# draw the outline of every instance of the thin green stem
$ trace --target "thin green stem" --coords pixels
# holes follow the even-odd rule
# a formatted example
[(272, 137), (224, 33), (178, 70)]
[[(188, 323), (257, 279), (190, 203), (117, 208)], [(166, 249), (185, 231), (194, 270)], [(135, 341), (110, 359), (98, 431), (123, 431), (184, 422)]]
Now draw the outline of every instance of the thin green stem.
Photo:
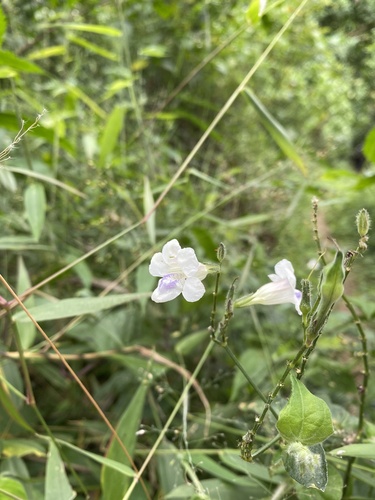
[(288, 362), (287, 366), (278, 382), (271, 393), (269, 395), (266, 403), (260, 416), (256, 418), (253, 428), (244, 435), (240, 444), (241, 454), (242, 458), (246, 461), (251, 462), (253, 458), (252, 450), (255, 436), (261, 427), (267, 414), (271, 407), (272, 403), (284, 385), (285, 381), (291, 370), (294, 369), (305, 352), (307, 347), (304, 343), (295, 356), (293, 360)]
[(210, 319), (210, 325), (209, 330), (211, 334), (212, 339), (216, 338), (215, 337), (215, 333), (216, 329), (215, 323), (217, 304), (217, 300), (219, 285), (221, 274), (221, 261), (219, 264), (219, 268), (216, 274), (215, 286), (213, 294), (213, 302), (211, 314)]
[[(268, 403), (267, 397), (263, 393), (257, 385), (248, 374), (238, 359), (228, 345), (223, 345), (219, 342), (217, 342), (227, 353), (244, 376), (247, 381), (264, 403)], [(275, 416), (276, 420), (278, 417), (278, 413), (271, 407), (270, 409), (271, 413)]]

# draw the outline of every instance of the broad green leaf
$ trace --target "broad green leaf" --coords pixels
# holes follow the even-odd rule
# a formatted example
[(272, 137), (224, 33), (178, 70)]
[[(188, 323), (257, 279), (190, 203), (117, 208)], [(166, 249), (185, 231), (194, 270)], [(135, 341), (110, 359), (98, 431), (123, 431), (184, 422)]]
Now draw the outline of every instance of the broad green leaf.
[[(146, 296), (150, 296), (150, 293), (135, 293), (129, 294), (108, 295), (103, 297), (73, 298), (65, 299), (55, 302), (49, 302), (29, 309), (30, 314), (38, 321), (46, 321), (77, 316), (85, 314), (96, 314), (97, 312), (140, 299)], [(30, 320), (24, 311), (20, 311), (14, 315), (13, 320), (17, 322), (26, 322)]]
[[(33, 343), (35, 339), (36, 333), (36, 329), (33, 323), (30, 321), (26, 323), (17, 323), (17, 329), (19, 333), (21, 342), (23, 349), (29, 348)], [(17, 291), (18, 295), (19, 295), (26, 290), (31, 287), (31, 283), (28, 271), (23, 260), (22, 256), (19, 256), (18, 261)], [(33, 307), (35, 303), (34, 296), (30, 296), (23, 304), (27, 307)]]
[(52, 440), (50, 440), (48, 457), (46, 466), (45, 493), (44, 500), (70, 500), (76, 497), (76, 492), (72, 489), (65, 471), (64, 463), (61, 458), (58, 449)]
[(24, 202), (26, 214), (28, 220), (30, 225), (32, 234), (35, 240), (39, 241), (44, 225), (45, 220), (46, 208), (46, 198), (45, 193), (44, 186), (40, 183), (35, 182), (27, 187), (24, 193)]
[[(144, 180), (143, 201), (144, 211), (145, 215), (148, 214), (154, 205), (154, 200), (151, 188), (150, 182), (147, 176), (144, 176)], [(149, 217), (146, 222), (146, 227), (151, 245), (154, 245), (156, 242), (156, 237), (155, 218), (156, 212), (155, 214), (155, 210)]]
[(299, 154), (295, 146), (289, 138), (287, 133), (280, 123), (275, 119), (250, 89), (245, 88), (245, 92), (251, 102), (258, 113), (261, 123), (271, 136), (278, 146), (289, 159), (293, 161), (303, 174), (307, 174), (307, 169), (303, 160)]
[(81, 37), (75, 36), (69, 33), (68, 38), (70, 42), (80, 46), (86, 49), (91, 52), (113, 61), (118, 61), (119, 57), (117, 53), (111, 52), (107, 50), (102, 47), (92, 43)]
[(368, 459), (375, 460), (375, 443), (363, 443), (361, 444), (353, 444), (341, 447), (330, 451), (329, 453), (332, 455), (342, 457), (349, 456), (347, 457), (363, 458)]
[(108, 118), (103, 132), (101, 136), (99, 141), (100, 149), (100, 153), (98, 163), (99, 167), (104, 167), (107, 162), (109, 157), (115, 148), (118, 143), (118, 139), (121, 131), (124, 125), (124, 119), (126, 111), (126, 106), (115, 106)]
[[(142, 382), (141, 384), (123, 413), (116, 428), (119, 437), (132, 458), (135, 447), (137, 436), (136, 434), (139, 429), (143, 412), (144, 404), (148, 389), (148, 385)], [(103, 500), (112, 500), (116, 498), (122, 499), (129, 483), (128, 477), (106, 466), (102, 467), (101, 480)], [(113, 437), (107, 453), (107, 458), (128, 465), (130, 464), (129, 458), (124, 455), (124, 451)]]
[(40, 442), (34, 439), (29, 439), (22, 438), (18, 439), (4, 439), (0, 441), (1, 455), (8, 457), (22, 457), (28, 455), (34, 455), (40, 457), (46, 456), (46, 451), (44, 447), (40, 443)]
[(29, 61), (18, 57), (13, 53), (8, 51), (0, 50), (0, 66), (6, 66), (20, 73), (24, 72), (29, 73), (43, 73), (43, 71), (40, 67), (33, 63), (29, 62)]
[(286, 406), (280, 411), (277, 427), (284, 439), (290, 442), (299, 442), (306, 446), (314, 445), (322, 442), (330, 436), (333, 432), (332, 418), (330, 410), (327, 404), (321, 399), (313, 395), (304, 385), (300, 380), (293, 376), (291, 377), (292, 387), (292, 394)]
[(11, 499), (20, 500), (28, 500), (28, 496), (22, 483), (17, 480), (10, 477), (0, 477), (0, 499), (3, 500)]
[(363, 152), (368, 161), (375, 163), (375, 128), (373, 128), (366, 136), (363, 148)]
[(315, 488), (324, 492), (328, 481), (327, 464), (323, 447), (320, 443), (312, 446), (305, 446), (299, 442), (292, 442), (287, 448), (283, 454), (283, 460), (285, 468), (289, 475), (295, 480), (307, 488)]

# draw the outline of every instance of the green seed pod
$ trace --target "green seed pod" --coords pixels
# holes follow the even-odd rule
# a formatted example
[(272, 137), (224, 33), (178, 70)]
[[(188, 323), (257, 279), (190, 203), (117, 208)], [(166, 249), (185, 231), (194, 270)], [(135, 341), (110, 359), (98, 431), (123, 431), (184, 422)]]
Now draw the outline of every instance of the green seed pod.
[(305, 318), (310, 311), (311, 309), (311, 298), (312, 286), (311, 282), (307, 279), (302, 279), (301, 282), (302, 293), (302, 297), (300, 305), (300, 310)]
[(226, 255), (226, 248), (224, 244), (222, 243), (220, 243), (220, 244), (216, 251), (217, 255), (217, 258), (220, 263), (225, 259)]
[(371, 224), (371, 220), (368, 211), (365, 209), (361, 209), (358, 213), (356, 217), (356, 222), (357, 230), (359, 234), (362, 238), (368, 234), (370, 227)]

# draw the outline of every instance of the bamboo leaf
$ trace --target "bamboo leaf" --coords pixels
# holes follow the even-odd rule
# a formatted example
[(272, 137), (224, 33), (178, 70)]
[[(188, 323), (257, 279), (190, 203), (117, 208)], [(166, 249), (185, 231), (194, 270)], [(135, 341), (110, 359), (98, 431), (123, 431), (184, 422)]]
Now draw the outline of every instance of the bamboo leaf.
[[(127, 294), (109, 295), (102, 297), (68, 298), (55, 302), (49, 302), (30, 308), (29, 311), (36, 321), (48, 321), (77, 316), (85, 314), (96, 314), (97, 312), (140, 299), (146, 296), (150, 296), (150, 292), (146, 293), (135, 293)], [(14, 322), (25, 322), (30, 321), (25, 312), (19, 311), (13, 317)]]
[(27, 219), (28, 219), (33, 237), (37, 241), (39, 241), (44, 225), (46, 209), (46, 199), (44, 187), (41, 183), (37, 183), (35, 182), (27, 187), (24, 194), (24, 202)]
[[(136, 433), (139, 429), (145, 400), (149, 386), (142, 382), (137, 391), (122, 415), (117, 426), (116, 431), (131, 457), (133, 454), (137, 437)], [(116, 498), (123, 498), (125, 492), (129, 483), (128, 477), (104, 465), (101, 475), (101, 481), (103, 496), (103, 500), (112, 500)], [(117, 441), (113, 439), (107, 453), (107, 458), (129, 465), (129, 459), (124, 456), (124, 452)]]
[(293, 161), (303, 174), (307, 174), (307, 169), (303, 160), (299, 154), (295, 146), (289, 138), (287, 133), (280, 123), (274, 118), (261, 102), (249, 88), (245, 88), (245, 93), (258, 113), (261, 123), (271, 136), (278, 146), (289, 159)]
[(52, 440), (50, 440), (49, 451), (46, 468), (45, 489), (45, 493), (44, 500), (70, 500), (76, 497), (76, 492), (72, 489), (65, 471), (65, 467), (58, 450), (56, 446)]
[(33, 63), (25, 59), (20, 58), (11, 52), (2, 50), (0, 50), (0, 65), (9, 67), (18, 72), (23, 73), (21, 72), (30, 73), (43, 73), (43, 71), (40, 67)]
[(100, 149), (100, 153), (98, 163), (99, 167), (104, 167), (110, 155), (113, 151), (115, 147), (118, 142), (118, 138), (123, 127), (126, 110), (126, 106), (115, 106), (108, 118), (103, 132), (101, 137), (99, 141)]

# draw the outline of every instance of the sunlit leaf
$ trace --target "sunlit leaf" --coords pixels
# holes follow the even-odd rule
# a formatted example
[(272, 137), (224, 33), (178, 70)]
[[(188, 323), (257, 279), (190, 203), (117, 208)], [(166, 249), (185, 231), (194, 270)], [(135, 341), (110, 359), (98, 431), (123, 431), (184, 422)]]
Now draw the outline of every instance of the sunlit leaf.
[(100, 149), (100, 153), (98, 163), (99, 167), (104, 167), (108, 161), (108, 159), (118, 143), (118, 139), (121, 131), (124, 125), (124, 119), (126, 111), (126, 107), (121, 105), (122, 106), (115, 106), (109, 116), (106, 122), (104, 130), (99, 140)]
[[(151, 188), (150, 182), (147, 176), (144, 176), (144, 180), (143, 201), (144, 211), (145, 215), (150, 212), (154, 205), (154, 200)], [(146, 222), (146, 226), (149, 238), (150, 244), (153, 245), (156, 243), (155, 210), (148, 218)]]
[[(17, 330), (18, 330), (22, 347), (25, 349), (29, 348), (33, 344), (36, 334), (36, 329), (33, 323), (29, 321), (25, 323), (17, 323)], [(24, 260), (21, 255), (20, 257), (19, 255), (18, 260), (17, 292), (19, 295), (26, 290), (32, 286), (28, 271), (25, 265)], [(23, 304), (27, 307), (33, 307), (35, 303), (34, 296), (30, 296)]]

